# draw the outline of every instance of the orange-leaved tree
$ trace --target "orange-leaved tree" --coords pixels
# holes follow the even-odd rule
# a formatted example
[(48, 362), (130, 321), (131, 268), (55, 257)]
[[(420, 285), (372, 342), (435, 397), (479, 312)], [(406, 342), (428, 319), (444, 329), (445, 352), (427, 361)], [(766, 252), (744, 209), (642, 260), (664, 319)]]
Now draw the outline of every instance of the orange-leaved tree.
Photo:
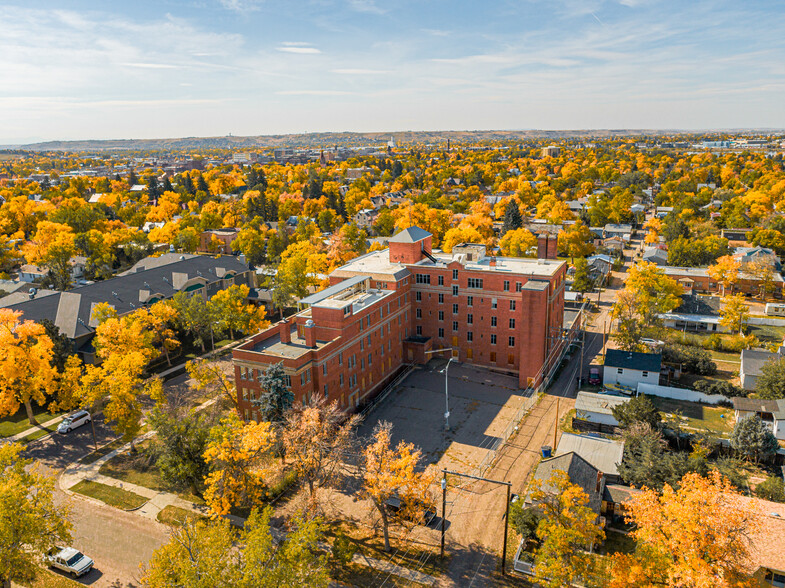
[(739, 280), (739, 270), (741, 266), (740, 262), (730, 255), (726, 255), (718, 258), (715, 264), (711, 265), (707, 268), (707, 273), (711, 279), (719, 283), (722, 287), (722, 294), (725, 295), (726, 288), (730, 289), (731, 293), (733, 287)]
[(21, 320), (22, 312), (2, 308), (0, 312), (0, 417), (16, 413), (23, 404), (30, 424), (38, 424), (33, 414), (32, 401), (42, 406), (46, 401), (47, 396), (53, 394), (57, 388), (57, 369), (51, 365), (53, 344), (42, 325), (28, 320)]
[(401, 441), (394, 448), (391, 444), (391, 435), (392, 425), (387, 422), (381, 422), (376, 425), (371, 439), (364, 452), (362, 461), (363, 495), (371, 500), (381, 516), (386, 551), (390, 551), (389, 527), (390, 515), (386, 502), (392, 498), (400, 499), (402, 508), (398, 515), (403, 521), (410, 520), (416, 521), (422, 517), (422, 506), (431, 504), (429, 487), (436, 474), (430, 469), (422, 470), (419, 466), (422, 456), (422, 452), (412, 444)]
[(327, 486), (339, 476), (345, 451), (350, 445), (354, 428), (359, 421), (359, 415), (354, 415), (347, 419), (339, 408), (337, 402), (327, 403), (325, 399), (313, 397), (309, 404), (298, 404), (288, 411), (282, 433), (284, 449), (290, 465), (298, 475), (298, 479), (305, 481), (308, 485), (311, 502), (315, 503), (316, 490), (320, 487)]
[(636, 525), (630, 536), (638, 543), (634, 554), (616, 554), (612, 558), (606, 583), (608, 588), (630, 588), (656, 586), (666, 586), (670, 588), (738, 588), (758, 585), (748, 574), (746, 569), (751, 552), (750, 537), (759, 532), (761, 518), (753, 503), (741, 497), (727, 479), (715, 470), (705, 478), (693, 472), (684, 476), (677, 490), (666, 484), (661, 493), (646, 489), (627, 503), (629, 522)]

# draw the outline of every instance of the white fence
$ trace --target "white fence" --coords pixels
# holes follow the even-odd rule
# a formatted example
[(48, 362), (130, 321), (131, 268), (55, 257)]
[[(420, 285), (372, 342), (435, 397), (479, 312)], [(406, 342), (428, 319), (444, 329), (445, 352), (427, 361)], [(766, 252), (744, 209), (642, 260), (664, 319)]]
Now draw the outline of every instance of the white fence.
[(697, 391), (687, 389), (641, 383), (637, 387), (638, 394), (644, 394), (662, 397), (695, 402), (700, 402), (708, 404), (717, 404), (727, 398), (722, 395), (707, 395)]
[(785, 326), (785, 320), (781, 319), (774, 318), (754, 317), (749, 317), (746, 319), (746, 323), (752, 325), (779, 326)]

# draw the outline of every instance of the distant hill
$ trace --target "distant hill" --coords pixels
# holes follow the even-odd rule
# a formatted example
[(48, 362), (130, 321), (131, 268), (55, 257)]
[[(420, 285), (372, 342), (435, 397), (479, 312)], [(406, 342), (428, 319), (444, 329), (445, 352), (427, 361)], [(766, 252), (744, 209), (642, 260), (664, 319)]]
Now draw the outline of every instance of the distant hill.
[(540, 139), (591, 138), (601, 139), (616, 136), (652, 136), (679, 133), (672, 130), (615, 129), (600, 130), (565, 130), (555, 131), (533, 130), (506, 131), (502, 130), (476, 131), (417, 131), (360, 133), (354, 132), (342, 132), (249, 136), (193, 137), (154, 139), (137, 139), (54, 141), (12, 146), (13, 148), (30, 151), (54, 151), (151, 150), (223, 149), (261, 148), (282, 146), (293, 147), (348, 146), (386, 143), (392, 135), (398, 143), (445, 143), (449, 139), (454, 143), (475, 143), (487, 141), (507, 141)]

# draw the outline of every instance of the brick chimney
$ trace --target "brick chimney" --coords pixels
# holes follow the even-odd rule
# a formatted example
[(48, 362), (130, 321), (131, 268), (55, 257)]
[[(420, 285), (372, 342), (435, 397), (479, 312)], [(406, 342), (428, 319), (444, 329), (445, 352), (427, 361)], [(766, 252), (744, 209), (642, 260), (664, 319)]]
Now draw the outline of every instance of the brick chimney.
[(497, 263), (497, 260), (495, 256), (493, 256), (490, 258), (489, 265), (491, 267), (496, 267)]
[(558, 239), (557, 235), (550, 234), (548, 237), (547, 259), (557, 259), (558, 253)]
[(291, 342), (291, 325), (288, 319), (284, 319), (279, 323), (280, 329), (280, 337), (281, 343), (288, 344)]
[(310, 348), (316, 348), (316, 334), (314, 321), (310, 319), (306, 321), (303, 329), (304, 333), (304, 337), (306, 346)]
[(597, 472), (596, 483), (596, 493), (600, 493), (601, 489), (601, 485), (603, 477), (603, 473), (599, 471)]
[(548, 245), (548, 236), (546, 233), (542, 233), (537, 236), (537, 255), (538, 259), (547, 259)]

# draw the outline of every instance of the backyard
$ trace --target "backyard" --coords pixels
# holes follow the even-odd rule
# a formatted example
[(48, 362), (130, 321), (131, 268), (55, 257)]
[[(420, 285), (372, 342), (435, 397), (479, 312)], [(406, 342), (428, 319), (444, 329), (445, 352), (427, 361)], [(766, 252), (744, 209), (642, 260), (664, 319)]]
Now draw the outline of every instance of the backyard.
[(649, 396), (651, 400), (663, 415), (665, 421), (678, 426), (687, 431), (707, 434), (718, 437), (728, 437), (733, 428), (734, 422), (734, 414), (732, 409), (675, 399), (666, 398), (655, 396)]

